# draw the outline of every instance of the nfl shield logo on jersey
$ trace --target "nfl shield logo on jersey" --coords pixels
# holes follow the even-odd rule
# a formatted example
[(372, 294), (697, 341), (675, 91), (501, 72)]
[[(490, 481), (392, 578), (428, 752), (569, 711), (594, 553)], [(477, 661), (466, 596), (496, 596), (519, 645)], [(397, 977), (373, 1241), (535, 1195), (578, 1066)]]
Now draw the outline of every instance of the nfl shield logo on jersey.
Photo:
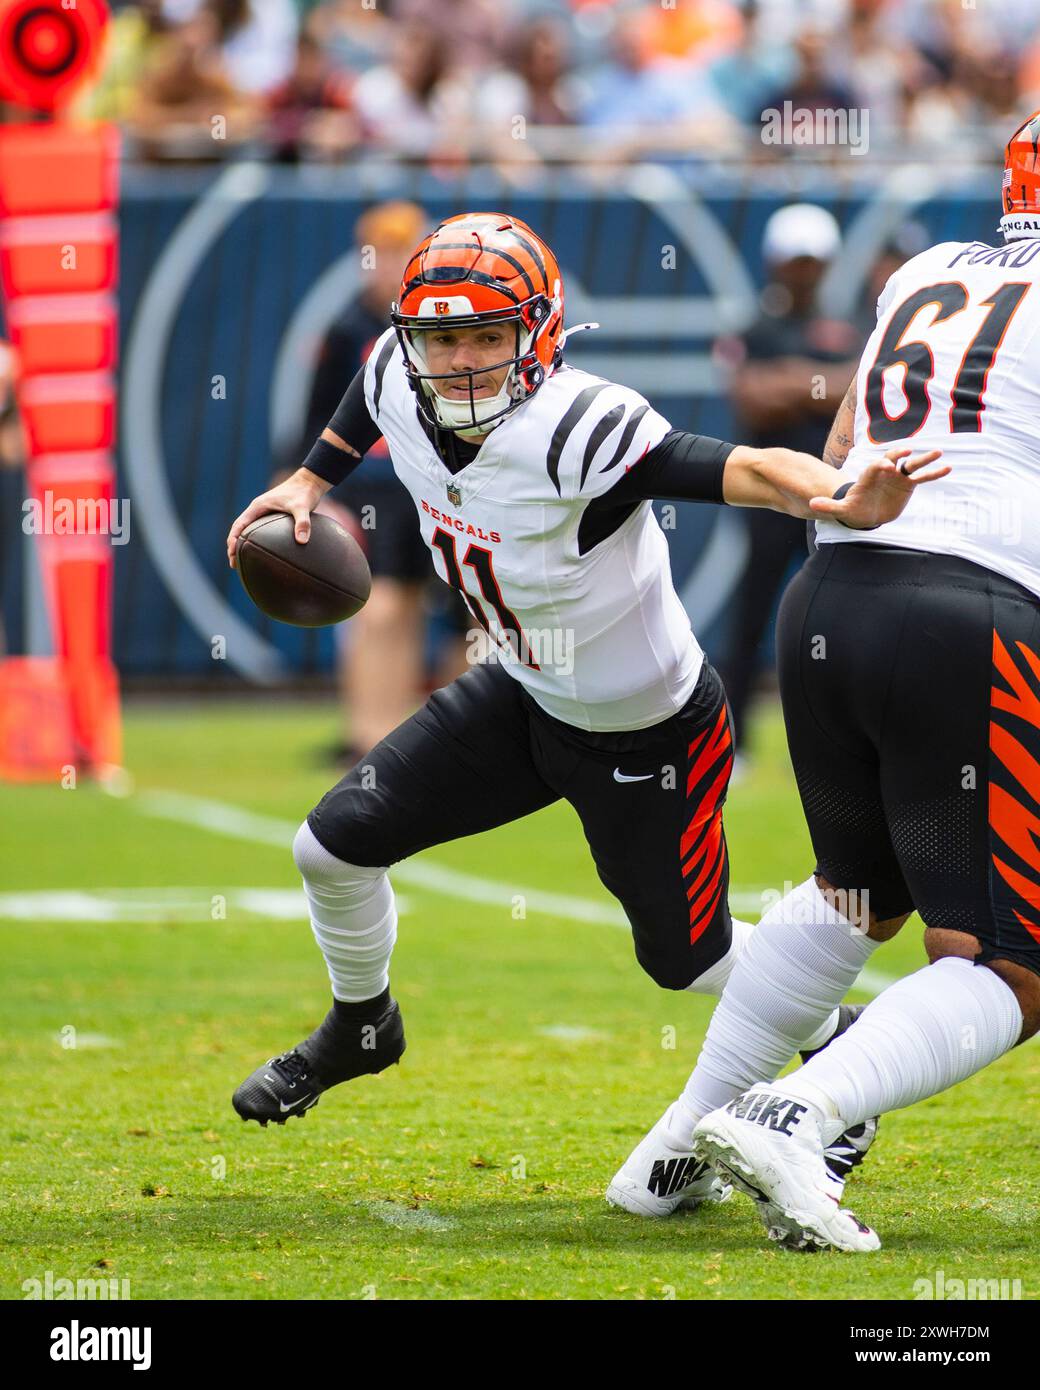
[(452, 505), (457, 507), (461, 505), (462, 499), (461, 489), (454, 483), (447, 483), (446, 488), (447, 498)]

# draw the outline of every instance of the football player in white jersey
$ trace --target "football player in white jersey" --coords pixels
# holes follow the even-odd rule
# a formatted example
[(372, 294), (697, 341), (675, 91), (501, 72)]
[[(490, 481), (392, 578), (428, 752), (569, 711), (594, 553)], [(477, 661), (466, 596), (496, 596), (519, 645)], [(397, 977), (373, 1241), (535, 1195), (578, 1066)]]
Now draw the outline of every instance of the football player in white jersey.
[[(389, 992), (388, 966), (397, 928), (387, 867), (421, 849), (511, 821), (565, 797), (576, 809), (602, 880), (627, 911), (641, 966), (664, 988), (719, 994), (752, 928), (731, 919), (727, 903), (728, 863), (721, 816), (733, 755), (725, 697), (672, 586), (666, 541), (652, 510), (653, 497), (686, 498), (774, 508), (807, 518), (826, 508), (845, 526), (874, 526), (899, 516), (917, 484), (944, 476), (932, 453), (882, 452), (834, 502), (834, 471), (818, 459), (786, 450), (752, 450), (676, 431), (636, 392), (569, 367), (563, 361), (563, 285), (553, 254), (523, 222), (497, 213), (452, 217), (421, 243), (408, 265), (390, 323), (297, 475), (243, 511), (228, 536), (231, 559), (242, 528), (269, 510), (289, 511), (304, 542), (315, 504), (382, 434), (442, 578), (461, 593), (475, 620), (497, 644), (497, 659), (473, 666), (373, 749), (312, 811), (296, 836), (294, 852), (332, 984), (333, 1008), (311, 1037), (257, 1069), (234, 1093), (237, 1113), (264, 1123), (307, 1112), (329, 1086), (391, 1066), (405, 1050), (400, 1010)], [(721, 1195), (714, 1174), (687, 1157), (657, 1183), (672, 1203)], [(843, 1021), (834, 1007), (797, 1042), (821, 1047)]]
[[(1006, 149), (1000, 245), (944, 242), (911, 259), (891, 277), (879, 299), (877, 324), (824, 451), (845, 482), (857, 479), (879, 446), (938, 448), (955, 467), (900, 517), (866, 533), (818, 520), (816, 552), (785, 593), (777, 628), (778, 667), (789, 746), (817, 862), (814, 874), (763, 916), (713, 1015), (701, 1056), (682, 1096), (661, 1121), (677, 1153), (709, 1158), (755, 1199), (770, 1236), (785, 1243), (871, 1250), (880, 1243), (874, 1232), (838, 1206), (841, 1193), (823, 1153), (835, 1135), (931, 1096), (974, 1074), (1040, 1029), (1040, 380), (1040, 118), (1037, 112), (1015, 133)], [(894, 936), (914, 908), (923, 917), (928, 965), (880, 994), (841, 1037), (782, 1083), (774, 1080), (806, 1034), (832, 1012), (880, 943)], [(637, 1150), (621, 1175), (638, 1171)]]

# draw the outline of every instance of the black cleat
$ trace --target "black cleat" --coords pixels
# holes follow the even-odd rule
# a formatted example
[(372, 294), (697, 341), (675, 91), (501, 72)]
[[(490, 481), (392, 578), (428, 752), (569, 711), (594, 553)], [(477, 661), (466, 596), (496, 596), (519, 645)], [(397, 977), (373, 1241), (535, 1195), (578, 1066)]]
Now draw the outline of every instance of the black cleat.
[(825, 1149), (825, 1163), (832, 1174), (843, 1182), (854, 1168), (860, 1165), (876, 1137), (879, 1126), (879, 1117), (876, 1116), (860, 1124), (849, 1128)]
[(365, 1019), (340, 1013), (335, 1005), (318, 1029), (289, 1052), (270, 1059), (243, 1081), (234, 1094), (232, 1104), (243, 1120), (257, 1120), (263, 1128), (270, 1121), (281, 1124), (294, 1115), (302, 1116), (316, 1105), (321, 1094), (333, 1086), (362, 1075), (379, 1073), (399, 1061), (406, 1047), (401, 1012), (396, 1002), (390, 998), (384, 1011), (375, 1017)]
[(827, 1041), (819, 1047), (808, 1051), (802, 1051), (800, 1055), (802, 1063), (806, 1063), (828, 1046), (851, 1027), (864, 1011), (867, 1005), (859, 1004), (852, 1005), (842, 1004), (838, 1006), (839, 1019), (835, 1031)]
[[(849, 1128), (825, 1149), (825, 1162), (831, 1173), (840, 1181), (844, 1183), (852, 1169), (862, 1163), (877, 1134), (880, 1118), (876, 1116), (860, 1124)], [(839, 1022), (830, 1039), (820, 1047), (800, 1054), (803, 1064), (822, 1051), (854, 1024), (867, 1006), (861, 1004), (851, 1005), (841, 1004), (839, 1008)]]

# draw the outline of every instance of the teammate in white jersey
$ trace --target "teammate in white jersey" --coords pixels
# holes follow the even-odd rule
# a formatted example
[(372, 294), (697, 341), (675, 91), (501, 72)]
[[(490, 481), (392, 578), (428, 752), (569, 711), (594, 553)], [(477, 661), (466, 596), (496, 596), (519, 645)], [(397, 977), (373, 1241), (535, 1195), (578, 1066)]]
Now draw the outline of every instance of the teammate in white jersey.
[[(247, 507), (228, 536), (231, 557), (243, 527), (268, 510), (293, 513), (298, 540), (306, 540), (312, 507), (382, 434), (442, 577), (462, 594), (475, 620), (498, 645), (499, 659), (474, 666), (375, 747), (315, 808), (297, 833), (294, 850), (333, 987), (333, 1006), (323, 1024), (299, 1046), (258, 1068), (234, 1094), (237, 1113), (264, 1123), (307, 1111), (328, 1086), (392, 1065), (405, 1049), (400, 1010), (390, 996), (388, 968), (397, 923), (387, 866), (427, 847), (516, 819), (564, 797), (576, 808), (602, 880), (627, 911), (640, 964), (663, 987), (719, 994), (751, 928), (729, 918), (722, 811), (733, 757), (725, 698), (671, 584), (667, 545), (650, 504), (655, 496), (766, 506), (809, 518), (823, 501), (845, 525), (872, 526), (900, 515), (917, 482), (942, 477), (931, 452), (911, 460), (906, 448), (868, 465), (846, 496), (833, 503), (834, 472), (818, 459), (784, 450), (751, 450), (675, 431), (639, 394), (564, 364), (563, 286), (553, 254), (525, 224), (500, 214), (474, 214), (450, 219), (423, 241), (407, 266), (392, 320), (297, 476)], [(691, 1162), (671, 1169), (669, 1187), (690, 1203), (721, 1190), (713, 1175)], [(800, 1039), (818, 1047), (832, 1038), (841, 1020), (834, 1008)]]
[(841, 468), (841, 480), (856, 479), (881, 447), (913, 441), (916, 448), (940, 448), (953, 471), (933, 488), (926, 489), (911, 510), (866, 536), (832, 522), (817, 522), (817, 543), (854, 541), (955, 555), (1005, 575), (1040, 596), (1040, 528), (1031, 522), (1040, 515), (1040, 383), (1035, 370), (1040, 347), (1040, 235), (1013, 236), (1003, 247), (946, 241), (914, 257), (893, 274), (878, 301), (878, 323), (864, 350), (843, 414), (854, 412), (854, 443)]
[[(762, 917), (715, 1010), (700, 1059), (684, 1092), (622, 1169), (618, 1179), (646, 1187), (644, 1155), (650, 1151), (710, 1159), (755, 1199), (770, 1235), (784, 1243), (874, 1250), (878, 1237), (838, 1204), (841, 1193), (823, 1153), (834, 1136), (943, 1090), (980, 1070), (1040, 1028), (1040, 387), (1040, 117), (1038, 112), (1014, 134), (1005, 153), (1003, 245), (944, 243), (912, 259), (891, 277), (878, 303), (878, 321), (824, 451), (845, 481), (858, 478), (879, 446), (941, 448), (953, 471), (922, 494), (907, 513), (866, 534), (818, 521), (816, 552), (784, 595), (777, 630), (778, 669), (790, 751), (817, 860), (815, 874)], [(839, 1039), (782, 1083), (774, 1080), (808, 1031), (828, 1017), (880, 943), (898, 932), (913, 908), (923, 917), (929, 965), (883, 992)]]

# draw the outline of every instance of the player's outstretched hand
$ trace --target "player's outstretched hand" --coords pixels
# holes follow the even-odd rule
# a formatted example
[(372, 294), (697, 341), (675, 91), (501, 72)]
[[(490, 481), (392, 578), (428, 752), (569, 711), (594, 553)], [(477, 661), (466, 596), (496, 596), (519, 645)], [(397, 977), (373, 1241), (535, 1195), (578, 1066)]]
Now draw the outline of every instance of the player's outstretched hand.
[(912, 457), (910, 447), (894, 447), (881, 459), (869, 463), (843, 497), (816, 497), (808, 505), (815, 516), (832, 518), (853, 529), (872, 529), (898, 517), (907, 505), (916, 487), (945, 477), (952, 470), (949, 464), (927, 470), (927, 466), (941, 457), (942, 450), (932, 450)]
[(310, 516), (328, 489), (328, 484), (306, 470), (301, 469), (286, 480), (253, 500), (234, 522), (227, 537), (228, 564), (234, 567), (238, 541), (241, 534), (252, 522), (272, 512), (283, 512), (292, 515), (295, 523), (294, 534), (297, 542), (306, 543), (310, 535)]

